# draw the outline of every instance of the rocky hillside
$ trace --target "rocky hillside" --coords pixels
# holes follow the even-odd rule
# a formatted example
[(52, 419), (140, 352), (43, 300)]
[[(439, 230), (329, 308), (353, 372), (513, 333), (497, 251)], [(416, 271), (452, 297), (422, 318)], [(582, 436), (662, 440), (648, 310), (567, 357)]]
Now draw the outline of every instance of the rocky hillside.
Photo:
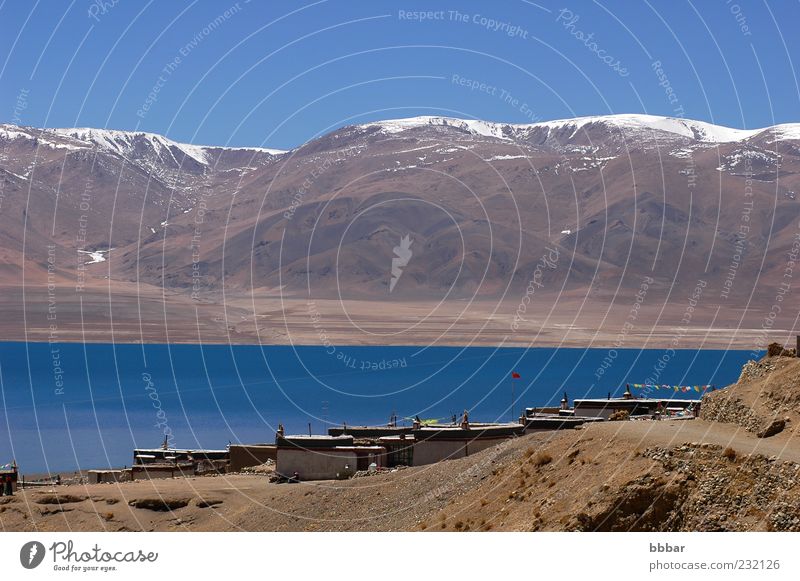
[(707, 421), (732, 423), (741, 426), (760, 437), (770, 437), (785, 430), (789, 433), (796, 433), (800, 420), (800, 358), (796, 357), (793, 351), (786, 351), (784, 355), (768, 355), (759, 361), (750, 361), (744, 367), (737, 383), (727, 388), (704, 396), (700, 416)]

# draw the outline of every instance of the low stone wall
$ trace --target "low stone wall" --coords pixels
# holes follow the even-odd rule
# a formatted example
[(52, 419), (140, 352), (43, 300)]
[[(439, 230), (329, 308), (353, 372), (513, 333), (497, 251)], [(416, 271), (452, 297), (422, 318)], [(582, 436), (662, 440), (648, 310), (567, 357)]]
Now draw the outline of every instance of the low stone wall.
[(755, 434), (760, 437), (768, 437), (778, 433), (784, 429), (785, 423), (783, 419), (774, 416), (766, 417), (756, 413), (738, 397), (733, 397), (724, 390), (703, 396), (700, 415), (703, 420), (736, 424)]

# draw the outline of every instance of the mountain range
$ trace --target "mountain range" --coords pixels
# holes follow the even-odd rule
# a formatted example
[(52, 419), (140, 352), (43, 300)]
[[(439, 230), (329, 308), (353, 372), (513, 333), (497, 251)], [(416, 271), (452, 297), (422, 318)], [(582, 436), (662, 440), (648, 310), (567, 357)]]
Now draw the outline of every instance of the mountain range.
[[(645, 282), (660, 304), (684, 305), (700, 280), (703, 284), (705, 306), (724, 305), (729, 312), (767, 309), (790, 277), (800, 238), (800, 123), (744, 131), (693, 120), (644, 115), (608, 115), (520, 125), (441, 117), (388, 120), (341, 127), (290, 150), (185, 145), (155, 134), (97, 129), (44, 129), (0, 125), (0, 286), (33, 288), (47, 280), (59, 287), (137, 293), (145, 288), (162, 299), (221, 305), (237, 299), (372, 301), (380, 304), (478, 302), (515, 305), (533, 294), (556, 302), (565, 296), (584, 305), (632, 304)], [(403, 240), (401, 266), (396, 252)]]

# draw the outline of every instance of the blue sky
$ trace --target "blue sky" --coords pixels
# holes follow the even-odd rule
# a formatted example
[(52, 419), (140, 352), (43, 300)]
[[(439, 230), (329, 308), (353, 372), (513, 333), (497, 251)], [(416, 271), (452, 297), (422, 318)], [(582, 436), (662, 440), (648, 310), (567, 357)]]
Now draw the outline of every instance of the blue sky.
[[(123, 0), (56, 2), (0, 2), (0, 121), (47, 127), (91, 126), (162, 133), (176, 140), (205, 144), (254, 145), (289, 148), (340, 125), (377, 119), (437, 114), (519, 123), (584, 115), (633, 112), (681, 116), (747, 129), (800, 120), (800, 90), (794, 64), (800, 64), (800, 3), (743, 1), (539, 2), (512, 0), (501, 2), (353, 2), (349, 1), (289, 2), (234, 1), (150, 2)], [(432, 11), (424, 21), (415, 18), (416, 11)]]

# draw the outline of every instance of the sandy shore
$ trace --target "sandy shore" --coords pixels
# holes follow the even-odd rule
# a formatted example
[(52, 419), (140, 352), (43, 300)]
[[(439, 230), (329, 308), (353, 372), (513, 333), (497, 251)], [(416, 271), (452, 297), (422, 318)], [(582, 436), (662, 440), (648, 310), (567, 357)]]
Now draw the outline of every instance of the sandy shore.
[(5, 340), (75, 342), (141, 342), (323, 345), (327, 342), (339, 345), (424, 345), (548, 347), (563, 346), (573, 347), (747, 349), (762, 348), (770, 341), (789, 342), (800, 330), (777, 325), (766, 333), (762, 328), (766, 312), (710, 305), (693, 313), (689, 326), (682, 323), (687, 305), (653, 302), (632, 313), (630, 302), (565, 295), (543, 297), (519, 320), (518, 305), (511, 301), (452, 301), (443, 303), (388, 301), (350, 301), (234, 295), (211, 297), (199, 303), (182, 294), (143, 285), (114, 283), (114, 288), (88, 287), (79, 293), (68, 287), (56, 290), (55, 318), (49, 318), (51, 307), (46, 290), (41, 287), (0, 287), (0, 330)]

